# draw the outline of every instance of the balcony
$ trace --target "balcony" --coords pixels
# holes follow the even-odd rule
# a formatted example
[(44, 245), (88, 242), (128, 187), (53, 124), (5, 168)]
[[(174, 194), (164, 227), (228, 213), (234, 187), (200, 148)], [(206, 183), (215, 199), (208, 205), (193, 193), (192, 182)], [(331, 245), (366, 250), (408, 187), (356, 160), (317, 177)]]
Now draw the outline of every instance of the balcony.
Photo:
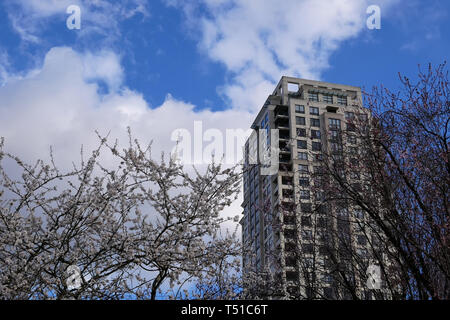
[(279, 167), (279, 171), (284, 172), (292, 171), (292, 162), (287, 163), (285, 162), (281, 162), (280, 160)]
[(279, 146), (280, 149), (284, 149), (286, 148), (290, 149), (290, 145), (289, 145), (288, 141), (280, 141)]
[(291, 150), (288, 148), (280, 148), (279, 153), (282, 154), (289, 155), (290, 157), (291, 153)]
[(275, 128), (280, 129), (285, 129), (289, 130), (289, 118), (287, 117), (282, 118), (278, 117), (275, 121)]
[(287, 130), (283, 128), (281, 129), (280, 130), (279, 134), (279, 138), (280, 140), (289, 141), (290, 139), (290, 134), (289, 130)]
[(337, 112), (339, 109), (339, 107), (335, 106), (329, 106), (329, 104), (326, 108), (327, 112), (333, 113), (337, 113)]
[(285, 185), (289, 186), (293, 186), (293, 178), (288, 176), (282, 176), (282, 184)]
[(283, 189), (282, 191), (282, 195), (283, 199), (292, 199), (292, 201), (294, 197), (294, 193), (292, 189)]
[(280, 154), (279, 160), (280, 164), (289, 164), (291, 162), (291, 158), (290, 153), (288, 154)]
[(274, 113), (274, 115), (275, 119), (282, 118), (289, 118), (289, 114), (287, 110), (279, 109)]
[(289, 109), (287, 105), (282, 105), (280, 104), (276, 106), (274, 110), (274, 116), (277, 117), (277, 115), (282, 116), (289, 116)]

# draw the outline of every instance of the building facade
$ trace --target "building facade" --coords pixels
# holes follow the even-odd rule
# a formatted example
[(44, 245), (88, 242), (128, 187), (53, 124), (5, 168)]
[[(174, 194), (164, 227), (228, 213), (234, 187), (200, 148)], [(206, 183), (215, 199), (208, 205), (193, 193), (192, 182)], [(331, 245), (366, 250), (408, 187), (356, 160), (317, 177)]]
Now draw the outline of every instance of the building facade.
[[(272, 290), (266, 294), (266, 298), (315, 299), (374, 299), (377, 295), (386, 298), (385, 291), (372, 289), (367, 284), (366, 264), (369, 271), (372, 241), (364, 241), (369, 236), (365, 230), (359, 229), (362, 219), (367, 219), (358, 208), (347, 206), (323, 205), (320, 201), (324, 191), (315, 185), (313, 175), (320, 172), (324, 154), (339, 154), (340, 149), (358, 149), (358, 138), (351, 134), (353, 123), (350, 119), (370, 117), (368, 110), (362, 107), (360, 87), (286, 77), (282, 77), (274, 91), (269, 97), (252, 124), (253, 134), (246, 142), (244, 156), (244, 200), (242, 204), (244, 216), (241, 220), (244, 251), (243, 264), (246, 273), (263, 274), (271, 280), (267, 284)], [(271, 150), (272, 164), (275, 154), (277, 160), (275, 172), (263, 172), (263, 153)], [(348, 257), (362, 257), (366, 265), (356, 271), (355, 262)], [(374, 280), (376, 289), (380, 289), (379, 284), (382, 278)], [(354, 289), (348, 291), (348, 285)], [(359, 179), (356, 172), (354, 179)]]

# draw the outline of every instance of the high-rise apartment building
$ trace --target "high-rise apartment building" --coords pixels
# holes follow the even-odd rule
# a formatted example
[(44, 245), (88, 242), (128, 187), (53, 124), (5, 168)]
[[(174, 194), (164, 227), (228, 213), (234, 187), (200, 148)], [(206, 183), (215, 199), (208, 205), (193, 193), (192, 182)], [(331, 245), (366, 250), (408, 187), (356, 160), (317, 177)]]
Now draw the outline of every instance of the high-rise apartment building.
[[(361, 91), (359, 87), (286, 77), (282, 77), (274, 92), (269, 97), (252, 124), (254, 132), (245, 145), (243, 217), (241, 221), (244, 247), (244, 270), (270, 274), (272, 291), (266, 297), (279, 298), (347, 299), (356, 298), (373, 299), (375, 291), (366, 286), (366, 275), (356, 271), (350, 259), (344, 259), (350, 251), (366, 258), (369, 265), (371, 251), (360, 230), (356, 229), (358, 219), (364, 219), (363, 213), (356, 208), (343, 205), (339, 207), (319, 205), (323, 190), (318, 189), (314, 184), (313, 174), (321, 170), (320, 164), (324, 154), (338, 153), (341, 148), (358, 148), (358, 138), (351, 134), (353, 123), (349, 120), (355, 117), (370, 117), (369, 111), (361, 106)], [(261, 153), (277, 144), (270, 131), (275, 129), (278, 134), (277, 169), (273, 172), (262, 174)], [(355, 287), (353, 292), (346, 290), (343, 281)], [(345, 244), (335, 238), (336, 234), (344, 234)], [(266, 135), (256, 134), (260, 131), (269, 133)], [(347, 133), (343, 139), (343, 131)]]

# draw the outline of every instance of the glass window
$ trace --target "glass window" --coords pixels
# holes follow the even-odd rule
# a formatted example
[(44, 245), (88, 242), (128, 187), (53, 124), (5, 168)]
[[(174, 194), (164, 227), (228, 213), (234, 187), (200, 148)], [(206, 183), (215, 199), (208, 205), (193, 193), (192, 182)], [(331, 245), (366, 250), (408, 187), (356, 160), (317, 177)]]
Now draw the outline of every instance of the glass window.
[(320, 153), (316, 153), (318, 154), (314, 154), (314, 157), (316, 161), (322, 161), (323, 159), (323, 155)]
[[(333, 278), (331, 274), (329, 273), (327, 273), (323, 275), (323, 280), (324, 282), (329, 284), (333, 282)], [(327, 289), (332, 289), (330, 288), (324, 288), (324, 292)], [(331, 294), (328, 295), (331, 296)]]
[(309, 93), (309, 101), (319, 101), (318, 97), (318, 93)]
[(303, 117), (296, 117), (296, 124), (299, 125), (305, 125), (305, 118)]
[(311, 124), (311, 126), (314, 127), (320, 127), (320, 119), (316, 119), (312, 118), (311, 120), (310, 118)]
[(330, 118), (329, 121), (329, 127), (333, 129), (339, 129), (341, 128), (340, 119), (336, 119)]
[(359, 172), (351, 171), (350, 174), (350, 178), (354, 180), (359, 180), (360, 178), (360, 174)]
[(337, 103), (340, 105), (347, 105), (347, 97), (337, 97)]
[(312, 231), (310, 230), (302, 230), (302, 238), (305, 240), (312, 240)]
[(301, 160), (308, 160), (308, 154), (305, 152), (298, 152), (298, 159)]
[(355, 212), (355, 216), (359, 219), (362, 219), (360, 220), (364, 219), (364, 212), (362, 210), (358, 209), (357, 209), (353, 212)]
[(333, 142), (333, 143), (330, 144), (331, 148), (331, 149), (333, 152), (337, 152), (342, 151), (342, 146), (338, 143)]
[(367, 258), (368, 256), (368, 251), (365, 249), (357, 249), (357, 252), (358, 256), (359, 256), (363, 258)]
[(337, 214), (342, 217), (348, 217), (348, 209), (346, 208), (340, 208), (338, 209), (337, 210)]
[(367, 121), (368, 117), (367, 118), (367, 114), (360, 114), (359, 117), (360, 120), (363, 121)]
[(307, 149), (307, 141), (305, 140), (298, 140), (297, 143), (297, 148), (300, 149)]
[(352, 144), (356, 144), (356, 137), (352, 135), (348, 135), (348, 143)]
[(261, 122), (261, 128), (263, 128), (267, 127), (267, 126), (269, 122), (269, 116), (267, 112)]
[(302, 105), (295, 105), (295, 112), (298, 113), (305, 113), (305, 107)]
[(306, 137), (306, 129), (301, 128), (297, 128), (296, 130), (297, 134), (297, 136), (302, 137)]
[(298, 279), (299, 277), (297, 272), (291, 271), (286, 271), (286, 279), (287, 281), (291, 281), (295, 282), (299, 280)]
[(356, 125), (353, 123), (347, 123), (346, 127), (347, 129), (347, 131), (352, 132), (356, 132)]
[(367, 240), (365, 236), (363, 235), (358, 235), (357, 237), (357, 241), (359, 245), (365, 246), (367, 244)]
[[(324, 201), (325, 199), (325, 192), (319, 190), (314, 193), (315, 201)], [(322, 213), (326, 213), (326, 206), (324, 205), (319, 205), (317, 209), (317, 212)]]
[(312, 150), (315, 151), (320, 151), (322, 150), (322, 146), (320, 142), (312, 142)]
[(332, 139), (333, 140), (337, 140), (339, 137), (339, 131), (335, 130), (330, 130), (330, 135)]
[(309, 185), (309, 178), (305, 177), (301, 177), (300, 179), (299, 177), (299, 185), (303, 187), (308, 187)]
[(354, 119), (355, 115), (353, 112), (345, 112), (345, 118), (346, 120), (350, 120)]
[(310, 114), (315, 115), (319, 115), (319, 108), (317, 107), (310, 107), (309, 110)]
[(286, 239), (295, 240), (297, 239), (297, 232), (295, 230), (289, 229), (285, 229), (284, 234)]
[[(305, 213), (312, 213), (312, 204), (310, 203), (301, 203), (301, 211)], [(306, 198), (301, 198), (304, 199), (309, 199), (310, 193), (309, 195), (309, 191), (307, 191), (308, 195), (308, 197)]]
[(309, 216), (305, 216), (301, 217), (301, 224), (304, 226), (311, 226), (312, 224), (311, 217)]
[(324, 94), (323, 97), (323, 101), (327, 103), (333, 103), (333, 95), (329, 94)]
[(321, 137), (321, 131), (319, 130), (311, 130), (311, 138), (314, 139), (320, 139)]
[(286, 214), (283, 218), (285, 224), (288, 225), (295, 225), (295, 216), (288, 216)]
[(309, 171), (308, 165), (305, 165), (299, 164), (298, 167), (300, 173), (308, 173)]

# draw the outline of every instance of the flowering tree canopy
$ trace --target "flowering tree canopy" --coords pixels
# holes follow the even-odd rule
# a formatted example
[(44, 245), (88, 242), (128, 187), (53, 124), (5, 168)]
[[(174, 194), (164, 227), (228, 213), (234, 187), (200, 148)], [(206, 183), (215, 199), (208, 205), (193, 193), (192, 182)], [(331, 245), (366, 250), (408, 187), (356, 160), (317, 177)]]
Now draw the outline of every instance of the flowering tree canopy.
[[(168, 298), (181, 298), (185, 283), (220, 283), (222, 292), (227, 292), (231, 298), (238, 292), (218, 280), (218, 270), (239, 270), (240, 245), (234, 232), (224, 232), (221, 227), (225, 220), (220, 214), (237, 196), (240, 186), (240, 173), (234, 168), (222, 169), (221, 165), (212, 163), (201, 173), (197, 170), (191, 175), (175, 160), (162, 158), (159, 163), (150, 156), (150, 147), (144, 148), (130, 135), (129, 147), (119, 151), (117, 143), (110, 145), (106, 138), (100, 137), (99, 147), (86, 159), (69, 171), (62, 171), (56, 166), (52, 156), (49, 164), (39, 160), (33, 165), (26, 164), (17, 157), (4, 151), (4, 142), (0, 143), (0, 297), (7, 299), (155, 299), (160, 296)], [(6, 161), (15, 163), (20, 172), (19, 178), (12, 178), (3, 165)], [(100, 159), (104, 152), (110, 153), (116, 163), (111, 171)]]

